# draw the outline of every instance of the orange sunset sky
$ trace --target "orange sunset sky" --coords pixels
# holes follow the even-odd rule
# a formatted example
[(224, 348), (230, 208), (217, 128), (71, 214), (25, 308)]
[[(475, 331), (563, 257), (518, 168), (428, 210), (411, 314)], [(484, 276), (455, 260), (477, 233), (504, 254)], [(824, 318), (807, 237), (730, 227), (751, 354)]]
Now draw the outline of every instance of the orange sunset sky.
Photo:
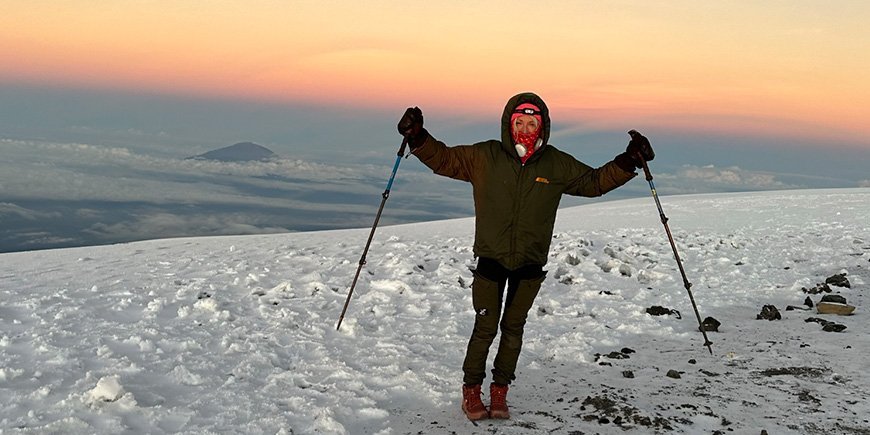
[(511, 94), (529, 89), (542, 95), (561, 119), (588, 126), (606, 126), (632, 119), (635, 125), (653, 124), (685, 129), (777, 135), (797, 134), (833, 138), (870, 137), (870, 1), (481, 1), (477, 2), (216, 0), (212, 1), (146, 0), (4, 0), (0, 22), (0, 84), (98, 89), (323, 105), (396, 111), (407, 105), (419, 105), (430, 111), (491, 117)]

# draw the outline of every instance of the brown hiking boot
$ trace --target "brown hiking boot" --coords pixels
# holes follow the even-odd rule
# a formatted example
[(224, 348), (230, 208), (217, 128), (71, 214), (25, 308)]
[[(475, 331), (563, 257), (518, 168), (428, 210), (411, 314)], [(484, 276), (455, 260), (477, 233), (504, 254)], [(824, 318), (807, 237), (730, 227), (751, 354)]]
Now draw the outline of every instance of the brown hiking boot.
[(466, 385), (462, 385), (462, 409), (469, 420), (474, 421), (484, 419), (489, 417), (489, 414), (480, 397), (481, 393), (481, 384), (468, 386)]
[(510, 417), (509, 409), (506, 402), (506, 396), (509, 388), (508, 385), (503, 385), (492, 383), (490, 386), (490, 397), (491, 401), (490, 408), (490, 417), (497, 419), (509, 419)]

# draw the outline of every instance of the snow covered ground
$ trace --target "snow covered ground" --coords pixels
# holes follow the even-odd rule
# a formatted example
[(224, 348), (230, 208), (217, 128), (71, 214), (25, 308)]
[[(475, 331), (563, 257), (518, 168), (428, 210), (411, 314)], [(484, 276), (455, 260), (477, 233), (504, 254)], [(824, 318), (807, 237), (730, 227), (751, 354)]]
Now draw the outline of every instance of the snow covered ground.
[[(651, 197), (562, 209), (551, 249), (548, 277), (529, 319), (517, 379), (508, 396), (514, 419), (469, 423), (459, 410), (460, 368), (473, 317), (470, 295), (473, 221), (468, 219), (379, 228), (341, 331), (334, 330), (369, 230), (161, 240), (109, 246), (0, 254), (0, 433), (155, 433), (542, 434), (645, 433), (738, 434), (839, 433), (870, 434), (870, 378), (868, 374), (870, 253), (870, 188), (661, 197), (703, 317), (711, 316), (722, 322), (718, 332), (709, 332), (714, 355), (708, 353)], [(852, 316), (819, 315), (815, 310), (784, 310), (823, 296), (803, 292), (842, 272), (852, 287), (830, 286), (858, 308)], [(782, 320), (756, 320), (764, 304), (777, 307)], [(682, 315), (652, 316), (645, 311), (654, 304), (679, 311)], [(826, 332), (811, 316), (847, 326), (843, 332)]]

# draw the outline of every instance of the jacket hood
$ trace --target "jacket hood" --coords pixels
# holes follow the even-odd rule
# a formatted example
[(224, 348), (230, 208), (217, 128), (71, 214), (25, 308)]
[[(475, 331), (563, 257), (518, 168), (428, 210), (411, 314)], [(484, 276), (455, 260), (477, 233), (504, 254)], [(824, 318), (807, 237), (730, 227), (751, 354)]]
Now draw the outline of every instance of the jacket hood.
[[(548, 107), (544, 101), (536, 94), (529, 92), (524, 92), (516, 95), (510, 98), (505, 106), (501, 121), (501, 137), (502, 147), (511, 155), (519, 159), (515, 147), (511, 133), (510, 121), (515, 108), (520, 105), (526, 103), (530, 103), (540, 108), (542, 121), (540, 137), (542, 141), (541, 149), (547, 146), (550, 133), (550, 120)], [(534, 153), (531, 158), (535, 158)]]

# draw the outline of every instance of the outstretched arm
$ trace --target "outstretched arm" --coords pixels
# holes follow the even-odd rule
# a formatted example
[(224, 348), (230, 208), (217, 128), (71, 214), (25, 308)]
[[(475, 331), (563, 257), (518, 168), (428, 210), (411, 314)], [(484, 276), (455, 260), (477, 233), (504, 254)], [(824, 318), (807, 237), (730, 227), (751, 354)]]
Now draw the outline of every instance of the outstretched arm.
[(634, 169), (643, 167), (643, 162), (654, 159), (655, 154), (648, 139), (635, 130), (631, 130), (628, 134), (632, 137), (625, 151), (618, 155), (612, 160), (599, 168), (594, 169), (574, 159), (574, 169), (575, 175), (569, 183), (565, 193), (572, 195), (593, 197), (602, 195), (624, 184), (637, 175)]
[(422, 111), (416, 107), (407, 109), (404, 115), (397, 125), (398, 131), (407, 138), (412, 153), (417, 157), (436, 174), (464, 181), (472, 181), (478, 153), (473, 146), (467, 145), (450, 147), (432, 137), (423, 126), (423, 118)]

